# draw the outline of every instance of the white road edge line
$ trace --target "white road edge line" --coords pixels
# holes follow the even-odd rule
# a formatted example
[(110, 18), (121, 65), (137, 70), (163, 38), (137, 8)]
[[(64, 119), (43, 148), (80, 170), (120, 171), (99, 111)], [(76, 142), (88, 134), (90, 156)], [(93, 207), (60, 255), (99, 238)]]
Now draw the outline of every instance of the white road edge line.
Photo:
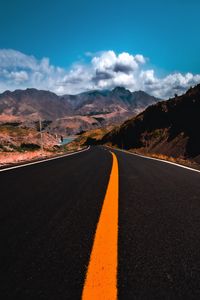
[(126, 150), (114, 148), (107, 146), (105, 146), (111, 149), (115, 149), (114, 150), (122, 152), (128, 154), (140, 157), (147, 159), (158, 161), (169, 164), (174, 165), (178, 167), (190, 170), (195, 172), (200, 173), (200, 170), (198, 170), (182, 165), (180, 165), (180, 164), (168, 161), (156, 158), (154, 158), (138, 154), (130, 152)]
[(2, 169), (0, 169), (0, 172), (3, 172), (8, 171), (14, 169), (20, 168), (32, 165), (43, 163), (49, 161), (58, 159), (77, 154), (87, 151), (91, 148), (90, 147), (89, 145), (87, 148), (82, 150), (71, 153), (64, 155), (52, 158), (50, 158), (38, 161), (27, 163), (26, 164), (18, 165)]

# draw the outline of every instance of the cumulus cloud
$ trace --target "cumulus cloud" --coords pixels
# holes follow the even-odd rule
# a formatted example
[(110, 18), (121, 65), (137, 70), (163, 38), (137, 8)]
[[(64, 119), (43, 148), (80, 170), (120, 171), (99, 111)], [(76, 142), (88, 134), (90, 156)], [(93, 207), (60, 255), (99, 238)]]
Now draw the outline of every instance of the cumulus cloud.
[(117, 72), (128, 73), (133, 72), (138, 69), (138, 67), (141, 62), (145, 62), (144, 56), (140, 55), (134, 56), (129, 54), (125, 52), (118, 55), (116, 55), (114, 51), (108, 51), (103, 53), (99, 56), (95, 56), (92, 60), (93, 67), (98, 71), (104, 72), (108, 72), (112, 73), (113, 72)]
[(149, 70), (145, 71), (141, 71), (140, 76), (140, 88), (158, 97), (163, 98), (168, 98), (174, 95), (175, 93), (180, 94), (184, 93), (188, 88), (197, 84), (200, 83), (200, 75), (194, 75), (190, 73), (183, 74), (179, 73), (170, 74), (163, 78), (160, 78), (156, 77), (154, 70)]
[(50, 65), (48, 58), (43, 58), (39, 60), (32, 56), (21, 53), (21, 52), (10, 49), (0, 49), (0, 90), (8, 89), (13, 90), (19, 88), (33, 87), (40, 88), (48, 89), (52, 90), (56, 82), (61, 80), (65, 74), (65, 71), (61, 68)]
[(160, 98), (167, 98), (174, 95), (174, 93), (180, 94), (186, 91), (189, 87), (200, 83), (200, 75), (176, 73), (170, 74), (162, 78), (155, 74), (155, 70), (148, 68), (147, 58), (140, 54), (133, 55), (129, 53), (125, 52), (118, 54), (111, 50), (87, 55), (90, 59), (90, 63), (75, 63), (68, 69), (53, 66), (47, 58), (38, 59), (33, 56), (29, 55), (10, 49), (0, 49), (0, 91), (2, 92), (7, 89), (13, 90), (20, 88), (34, 87), (40, 89), (47, 89), (55, 92), (59, 94), (76, 94), (87, 90), (96, 89), (111, 89), (117, 86), (124, 86), (132, 91), (139, 90), (143, 90)]

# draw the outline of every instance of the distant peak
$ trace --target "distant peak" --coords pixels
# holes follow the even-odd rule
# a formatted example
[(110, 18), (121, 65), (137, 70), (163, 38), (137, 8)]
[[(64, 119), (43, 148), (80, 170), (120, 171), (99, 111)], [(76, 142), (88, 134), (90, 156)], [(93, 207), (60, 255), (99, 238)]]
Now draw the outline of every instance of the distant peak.
[(7, 90), (3, 92), (2, 95), (8, 95), (12, 93), (10, 90)]
[(124, 87), (120, 86), (115, 87), (112, 91), (113, 92), (119, 92), (120, 91), (121, 92), (126, 91), (130, 91)]
[(138, 91), (134, 91), (133, 94), (135, 93), (136, 94), (144, 95), (148, 95), (145, 91), (139, 90)]
[(34, 88), (26, 88), (26, 91), (36, 91), (38, 89)]
[(117, 95), (122, 95), (120, 96), (124, 95), (127, 96), (131, 95), (131, 92), (127, 89), (124, 87), (115, 87), (111, 92), (112, 94)]

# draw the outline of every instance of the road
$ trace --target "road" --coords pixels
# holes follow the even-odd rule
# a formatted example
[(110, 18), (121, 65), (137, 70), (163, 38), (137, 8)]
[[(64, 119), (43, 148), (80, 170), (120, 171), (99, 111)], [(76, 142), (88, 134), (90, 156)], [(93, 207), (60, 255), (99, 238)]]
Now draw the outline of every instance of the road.
[[(116, 150), (112, 150), (99, 146), (71, 156), (11, 170), (0, 172), (0, 245), (0, 300), (12, 299), (29, 300), (46, 299), (50, 300), (85, 299), (121, 299), (200, 299), (200, 173), (162, 162), (144, 158)], [(91, 296), (96, 291), (96, 296)]]

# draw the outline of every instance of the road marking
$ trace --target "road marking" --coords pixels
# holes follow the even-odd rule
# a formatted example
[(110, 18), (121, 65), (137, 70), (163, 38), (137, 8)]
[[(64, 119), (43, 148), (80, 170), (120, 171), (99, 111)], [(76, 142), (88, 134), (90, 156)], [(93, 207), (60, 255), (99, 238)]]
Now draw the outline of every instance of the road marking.
[(24, 167), (37, 164), (42, 163), (49, 161), (58, 159), (63, 158), (69, 156), (70, 156), (81, 153), (90, 149), (90, 147), (89, 145), (86, 149), (78, 151), (64, 155), (52, 158), (50, 158), (38, 161), (28, 163), (20, 165), (18, 165), (2, 169), (0, 169), (0, 173), (1, 172), (9, 171), (10, 170)]
[(143, 155), (130, 152), (127, 150), (119, 149), (108, 146), (105, 147), (109, 147), (107, 148), (111, 149), (122, 152), (128, 154), (136, 156), (147, 159), (151, 160), (160, 161), (160, 162), (169, 164), (174, 165), (178, 167), (192, 171), (199, 173), (200, 173), (200, 170), (199, 170), (192, 168), (169, 161), (164, 160), (156, 158), (154, 158), (146, 156)]
[(117, 300), (117, 267), (118, 245), (118, 187), (119, 183), (118, 166), (117, 158), (115, 154), (111, 152), (113, 157), (113, 161), (112, 168), (108, 185), (102, 209), (97, 227), (92, 250), (91, 254), (82, 296), (82, 300)]

